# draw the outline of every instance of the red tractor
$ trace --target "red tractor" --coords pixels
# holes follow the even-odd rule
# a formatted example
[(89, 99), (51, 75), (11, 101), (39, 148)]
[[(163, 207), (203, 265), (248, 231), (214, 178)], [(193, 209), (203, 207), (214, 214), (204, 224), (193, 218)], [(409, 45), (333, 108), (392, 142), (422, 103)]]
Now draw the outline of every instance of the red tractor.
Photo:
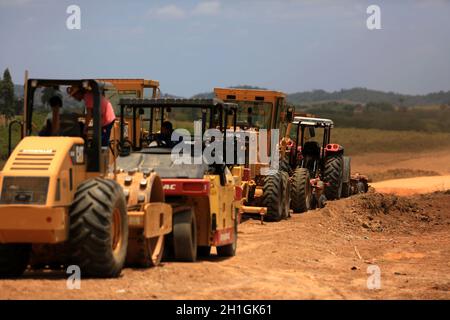
[[(338, 144), (331, 143), (331, 130), (334, 126), (333, 120), (327, 119), (306, 117), (301, 117), (295, 116), (292, 124), (295, 129), (294, 137), (291, 142), (291, 146), (289, 154), (289, 164), (293, 172), (291, 179), (291, 206), (294, 212), (300, 213), (311, 209), (324, 207), (326, 200), (334, 200), (350, 196), (351, 194), (359, 192), (367, 192), (368, 186), (366, 177), (359, 175), (351, 176), (351, 158), (344, 156), (344, 147)], [(324, 129), (320, 136), (316, 138), (316, 129)], [(317, 141), (321, 140), (321, 144)]]

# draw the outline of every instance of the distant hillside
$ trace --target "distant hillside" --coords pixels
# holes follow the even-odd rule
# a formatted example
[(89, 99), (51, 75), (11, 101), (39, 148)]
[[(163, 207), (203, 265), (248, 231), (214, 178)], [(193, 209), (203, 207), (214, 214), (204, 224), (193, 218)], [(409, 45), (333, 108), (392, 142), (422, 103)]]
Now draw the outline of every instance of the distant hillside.
[[(409, 106), (450, 104), (450, 91), (442, 91), (434, 93), (430, 93), (425, 95), (407, 95), (391, 92), (386, 92), (361, 88), (354, 88), (350, 89), (343, 89), (339, 91), (329, 92), (322, 90), (317, 90), (302, 92), (298, 92), (286, 95), (288, 102), (298, 105), (301, 104), (311, 104), (328, 102), (333, 101), (350, 104), (365, 104), (370, 102), (383, 103), (388, 103), (394, 105)], [(213, 92), (206, 92), (192, 96), (195, 98), (209, 98), (213, 97)], [(246, 85), (245, 85), (243, 86), (229, 87), (232, 88), (265, 89)]]
[(181, 98), (183, 97), (175, 95), (168, 93), (164, 93), (162, 91), (160, 96), (161, 98), (170, 99), (176, 99)]
[[(354, 88), (350, 89), (343, 89), (339, 91), (329, 92), (322, 90), (317, 90), (292, 93), (287, 95), (287, 99), (290, 103), (297, 104), (312, 104), (332, 101), (336, 101), (349, 104), (365, 104), (370, 102), (383, 103), (388, 103), (393, 105), (412, 106), (439, 105), (450, 104), (450, 91), (443, 91), (421, 95), (407, 95), (391, 92), (386, 92), (362, 88)], [(214, 98), (213, 91), (196, 94), (191, 98)], [(264, 88), (248, 85), (229, 86), (229, 88), (256, 89), (266, 89)], [(23, 96), (23, 85), (15, 85), (15, 92), (18, 97)], [(166, 93), (161, 96), (171, 98), (181, 97), (176, 95)]]
[(411, 106), (424, 105), (433, 105), (450, 104), (450, 91), (441, 91), (436, 93), (432, 93), (424, 95), (405, 95), (392, 92), (387, 92), (372, 90), (364, 88), (354, 88), (350, 89), (344, 89), (339, 91), (329, 92), (322, 90), (318, 90), (288, 94), (288, 101), (295, 104), (300, 104), (331, 101), (342, 101), (358, 103), (379, 102), (389, 103), (395, 105)]

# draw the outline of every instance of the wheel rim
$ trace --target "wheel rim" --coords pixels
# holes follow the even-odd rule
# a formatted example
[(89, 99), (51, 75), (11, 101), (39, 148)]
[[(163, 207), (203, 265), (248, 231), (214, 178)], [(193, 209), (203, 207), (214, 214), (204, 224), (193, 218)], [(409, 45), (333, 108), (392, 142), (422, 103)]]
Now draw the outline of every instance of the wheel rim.
[(122, 242), (122, 219), (121, 214), (119, 208), (115, 208), (113, 212), (111, 230), (111, 246), (114, 254), (117, 254), (120, 250)]

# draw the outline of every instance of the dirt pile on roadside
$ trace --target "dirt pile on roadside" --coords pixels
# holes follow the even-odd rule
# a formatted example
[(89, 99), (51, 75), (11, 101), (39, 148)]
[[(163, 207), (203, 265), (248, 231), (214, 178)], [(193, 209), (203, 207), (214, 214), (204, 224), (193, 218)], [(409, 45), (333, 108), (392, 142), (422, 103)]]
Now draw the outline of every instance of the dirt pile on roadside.
[(348, 231), (365, 230), (371, 232), (395, 232), (404, 234), (408, 234), (422, 232), (428, 229), (443, 226), (449, 227), (450, 223), (450, 210), (448, 206), (450, 195), (450, 191), (429, 194), (404, 197), (391, 194), (369, 193), (360, 195), (338, 202), (329, 202), (326, 208), (322, 210), (322, 214), (330, 217), (330, 223), (336, 232), (340, 227), (344, 231)]
[(395, 228), (401, 228), (407, 225), (411, 222), (430, 222), (430, 217), (425, 214), (423, 208), (421, 208), (416, 199), (404, 197), (399, 197), (395, 195), (387, 194), (373, 193), (359, 196), (353, 199), (353, 207), (356, 211), (357, 214), (355, 218), (359, 219), (360, 224), (364, 228), (374, 232), (381, 232), (388, 231)]

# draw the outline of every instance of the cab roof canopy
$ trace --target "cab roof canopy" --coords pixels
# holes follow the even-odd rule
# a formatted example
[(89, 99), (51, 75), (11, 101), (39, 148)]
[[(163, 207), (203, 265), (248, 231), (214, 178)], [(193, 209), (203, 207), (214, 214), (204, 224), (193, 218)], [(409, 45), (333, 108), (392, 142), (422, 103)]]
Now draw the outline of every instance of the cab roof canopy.
[(332, 120), (328, 119), (320, 118), (300, 117), (294, 117), (293, 124), (304, 126), (315, 127), (328, 127), (333, 128), (334, 124)]
[(278, 91), (262, 89), (254, 89), (232, 88), (214, 88), (214, 92), (218, 98), (229, 101), (233, 100), (240, 101), (268, 102), (274, 102), (278, 98), (285, 98), (286, 94), (282, 92)]
[(134, 89), (137, 85), (141, 86), (145, 88), (158, 88), (160, 85), (159, 81), (153, 80), (140, 79), (130, 78), (103, 78), (101, 79), (96, 79), (99, 81), (112, 83), (118, 87), (122, 90), (130, 89)]

